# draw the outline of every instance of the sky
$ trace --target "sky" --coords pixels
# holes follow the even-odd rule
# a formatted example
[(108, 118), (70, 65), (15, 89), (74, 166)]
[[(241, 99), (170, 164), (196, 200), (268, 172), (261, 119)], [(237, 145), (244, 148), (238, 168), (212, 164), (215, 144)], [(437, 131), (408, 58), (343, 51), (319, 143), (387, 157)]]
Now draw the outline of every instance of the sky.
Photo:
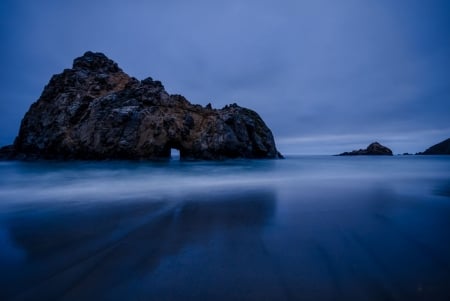
[(73, 59), (89, 50), (104, 53), (130, 75), (142, 80), (149, 76), (162, 82), (169, 93), (183, 95), (193, 103), (205, 105), (210, 102), (216, 109), (235, 102), (258, 112), (273, 132), (278, 149), (285, 154), (333, 154), (366, 147), (370, 142), (377, 141), (391, 148), (394, 153), (419, 152), (438, 142), (450, 137), (450, 1), (441, 0), (312, 0), (308, 1), (230, 0), (225, 1), (203, 0), (150, 0), (106, 1), (84, 0), (51, 1), (1, 0), (0, 5), (0, 145), (11, 144), (18, 132), (21, 120), (31, 104), (37, 100), (51, 76), (71, 67)]

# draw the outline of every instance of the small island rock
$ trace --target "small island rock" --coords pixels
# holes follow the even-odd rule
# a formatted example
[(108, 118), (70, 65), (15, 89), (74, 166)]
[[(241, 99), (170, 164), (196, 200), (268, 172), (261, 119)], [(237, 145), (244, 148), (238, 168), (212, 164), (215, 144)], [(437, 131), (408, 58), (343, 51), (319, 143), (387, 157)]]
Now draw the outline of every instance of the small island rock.
[(341, 156), (348, 156), (367, 155), (383, 155), (392, 156), (393, 152), (388, 148), (384, 146), (377, 142), (372, 142), (366, 149), (354, 150), (350, 152), (345, 152), (338, 155)]

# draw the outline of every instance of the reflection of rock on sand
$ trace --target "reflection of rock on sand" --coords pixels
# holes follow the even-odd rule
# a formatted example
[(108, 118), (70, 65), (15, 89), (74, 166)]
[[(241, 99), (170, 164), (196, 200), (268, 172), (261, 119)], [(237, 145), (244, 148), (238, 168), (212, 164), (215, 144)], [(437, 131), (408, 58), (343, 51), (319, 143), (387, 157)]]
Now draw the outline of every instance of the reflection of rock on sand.
[(5, 292), (2, 300), (14, 296), (25, 299), (31, 296), (35, 299), (45, 300), (67, 296), (71, 298), (83, 297), (88, 293), (92, 296), (98, 294), (98, 299), (108, 290), (118, 285), (125, 285), (129, 282), (136, 281), (152, 272), (163, 258), (179, 253), (185, 246), (206, 244), (213, 235), (232, 236), (241, 231), (248, 231), (252, 235), (258, 236), (264, 226), (274, 214), (275, 206), (275, 197), (273, 191), (248, 191), (206, 196), (192, 195), (178, 202), (134, 202), (109, 205), (100, 204), (84, 207), (72, 207), (34, 208), (28, 212), (15, 215), (9, 225), (11, 236), (18, 246), (22, 247), (28, 255), (28, 259), (19, 266), (15, 266), (3, 274), (2, 278), (9, 274), (8, 279), (0, 279), (4, 286), (0, 291)]

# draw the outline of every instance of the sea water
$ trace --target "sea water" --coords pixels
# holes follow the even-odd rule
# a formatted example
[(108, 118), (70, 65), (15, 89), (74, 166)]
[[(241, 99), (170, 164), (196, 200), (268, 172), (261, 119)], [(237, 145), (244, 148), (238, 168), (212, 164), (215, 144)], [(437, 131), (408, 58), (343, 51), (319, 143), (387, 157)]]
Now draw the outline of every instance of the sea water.
[(282, 160), (235, 160), (216, 162), (187, 162), (176, 160), (161, 162), (0, 162), (0, 300), (450, 300), (450, 156), (339, 157), (327, 156), (292, 156)]

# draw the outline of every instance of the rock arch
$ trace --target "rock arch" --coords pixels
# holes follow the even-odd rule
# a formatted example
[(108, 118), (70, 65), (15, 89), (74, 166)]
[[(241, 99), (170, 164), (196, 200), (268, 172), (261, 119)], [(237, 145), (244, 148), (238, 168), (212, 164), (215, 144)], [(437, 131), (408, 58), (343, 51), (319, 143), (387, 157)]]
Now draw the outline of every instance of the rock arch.
[(211, 105), (204, 107), (192, 104), (181, 95), (169, 95), (161, 83), (150, 78), (140, 81), (127, 75), (116, 64), (101, 53), (86, 52), (83, 56), (74, 60), (73, 67), (53, 76), (38, 101), (31, 106), (22, 121), (19, 134), (12, 147), (8, 147), (8, 155), (15, 158), (74, 159), (135, 159), (140, 160), (170, 158), (170, 148), (179, 149), (181, 159), (201, 159), (210, 160), (230, 158), (282, 158), (276, 148), (273, 136), (270, 130), (256, 112), (233, 104), (220, 109), (213, 109)]

